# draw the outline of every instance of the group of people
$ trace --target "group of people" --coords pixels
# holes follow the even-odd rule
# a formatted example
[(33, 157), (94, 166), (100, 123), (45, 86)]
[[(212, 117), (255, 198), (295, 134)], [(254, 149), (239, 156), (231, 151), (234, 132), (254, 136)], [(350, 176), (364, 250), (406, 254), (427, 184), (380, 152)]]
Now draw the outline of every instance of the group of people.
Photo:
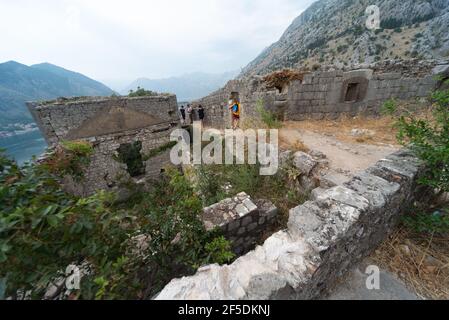
[[(197, 109), (193, 108), (189, 103), (187, 107), (181, 106), (180, 110), (182, 122), (182, 124), (193, 124), (194, 118), (194, 112), (196, 111), (198, 116), (198, 120), (200, 120), (202, 125), (205, 117), (205, 111), (202, 105), (199, 105)], [(231, 111), (232, 119), (232, 127), (235, 131), (239, 127), (240, 117), (240, 113), (241, 109), (240, 104), (237, 99), (231, 99), (229, 102), (229, 110)]]
[[(195, 109), (189, 104), (188, 103), (187, 107), (181, 106), (180, 111), (182, 119), (182, 124), (187, 124), (186, 119), (187, 119), (189, 124), (192, 124), (194, 120), (194, 115)], [(198, 105), (200, 106), (196, 109), (198, 116), (199, 121), (203, 122), (205, 116), (205, 112), (203, 107), (201, 106), (203, 105)]]

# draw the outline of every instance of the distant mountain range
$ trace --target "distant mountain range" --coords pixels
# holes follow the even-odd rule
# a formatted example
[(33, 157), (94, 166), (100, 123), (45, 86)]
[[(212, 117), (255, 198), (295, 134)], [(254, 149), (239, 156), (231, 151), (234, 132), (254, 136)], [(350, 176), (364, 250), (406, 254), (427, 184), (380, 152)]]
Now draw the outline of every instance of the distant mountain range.
[(112, 90), (101, 83), (91, 79), (79, 73), (73, 72), (51, 64), (45, 63), (29, 66), (13, 61), (0, 64), (0, 129), (12, 123), (20, 123), (24, 124), (32, 122), (32, 118), (25, 105), (25, 101), (53, 99), (60, 97), (85, 96), (108, 96), (114, 93)]
[(121, 92), (123, 94), (128, 94), (129, 90), (134, 90), (138, 87), (158, 92), (165, 92), (174, 93), (177, 95), (178, 101), (188, 101), (200, 98), (206, 96), (226, 84), (226, 82), (234, 78), (238, 75), (238, 71), (233, 71), (220, 74), (214, 74), (202, 73), (200, 72), (187, 74), (179, 77), (174, 77), (163, 79), (157, 79), (139, 78)]
[[(314, 65), (329, 64), (342, 66), (373, 62), (388, 59), (404, 59), (417, 58), (428, 59), (449, 57), (449, 0), (321, 0), (314, 3), (294, 20), (279, 40), (266, 49), (253, 61), (245, 68), (240, 76), (257, 74), (261, 75), (284, 68), (313, 67)], [(365, 12), (369, 5), (377, 5), (380, 10), (380, 30), (368, 30), (365, 25), (368, 18)]]

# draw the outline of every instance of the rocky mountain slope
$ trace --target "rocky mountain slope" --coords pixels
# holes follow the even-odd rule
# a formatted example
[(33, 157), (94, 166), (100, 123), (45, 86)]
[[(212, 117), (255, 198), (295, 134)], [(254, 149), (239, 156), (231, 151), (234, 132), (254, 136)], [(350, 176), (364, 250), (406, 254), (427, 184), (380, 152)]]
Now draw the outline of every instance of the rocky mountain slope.
[(83, 96), (105, 96), (110, 95), (114, 92), (104, 85), (79, 73), (73, 72), (51, 64), (45, 63), (36, 65), (28, 66), (12, 61), (0, 64), (0, 112), (2, 116), (0, 118), (0, 128), (12, 123), (28, 123), (32, 121), (31, 116), (25, 106), (25, 101), (50, 99), (60, 97)]
[(232, 71), (221, 74), (211, 74), (198, 72), (184, 75), (179, 77), (174, 77), (163, 79), (153, 79), (141, 78), (136, 80), (123, 91), (122, 94), (127, 94), (131, 89), (134, 90), (139, 86), (139, 87), (158, 92), (168, 92), (177, 94), (178, 101), (189, 101), (203, 97), (223, 86), (227, 81), (232, 79), (239, 73), (236, 71)]
[[(266, 49), (244, 69), (241, 75), (265, 74), (275, 70), (290, 67), (311, 67), (318, 64), (350, 65), (364, 63), (370, 63), (384, 59), (411, 58), (447, 58), (449, 54), (449, 0), (320, 0), (313, 4), (297, 18), (293, 22), (278, 41)], [(369, 5), (377, 5), (380, 9), (381, 28), (377, 30), (370, 30), (366, 28), (366, 21), (368, 17), (364, 12)]]

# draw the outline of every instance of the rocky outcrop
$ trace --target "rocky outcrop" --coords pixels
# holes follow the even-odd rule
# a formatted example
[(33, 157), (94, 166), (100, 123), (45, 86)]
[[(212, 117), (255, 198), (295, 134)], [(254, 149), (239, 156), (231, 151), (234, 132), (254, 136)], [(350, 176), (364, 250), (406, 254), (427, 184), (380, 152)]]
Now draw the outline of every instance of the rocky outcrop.
[[(393, 0), (356, 1), (350, 0), (321, 0), (312, 5), (294, 21), (278, 41), (265, 50), (243, 70), (242, 75), (264, 74), (287, 67), (311, 67), (315, 64), (331, 64), (344, 66), (396, 58), (403, 58), (407, 59), (418, 57), (425, 59), (440, 58), (447, 58), (449, 54), (449, 35), (446, 30), (449, 23), (449, 1), (445, 0), (418, 1), (412, 0), (397, 1)], [(381, 29), (376, 31), (368, 30), (365, 25), (367, 18), (364, 10), (370, 5), (377, 5), (380, 9)]]
[(316, 193), (313, 201), (309, 201), (291, 210), (287, 230), (281, 231), (268, 238), (263, 245), (243, 256), (230, 265), (211, 265), (201, 268), (196, 275), (173, 280), (162, 291), (156, 299), (313, 299), (318, 297), (330, 287), (337, 279), (374, 250), (395, 226), (405, 206), (413, 201), (416, 189), (416, 182), (422, 169), (420, 162), (409, 151), (400, 151), (380, 161), (374, 166), (356, 176), (346, 184)]

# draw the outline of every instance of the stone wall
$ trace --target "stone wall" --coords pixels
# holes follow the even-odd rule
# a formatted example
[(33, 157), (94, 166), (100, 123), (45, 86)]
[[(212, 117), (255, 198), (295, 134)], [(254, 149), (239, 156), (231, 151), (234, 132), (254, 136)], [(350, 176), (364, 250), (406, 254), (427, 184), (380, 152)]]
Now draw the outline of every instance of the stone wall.
[(226, 199), (209, 207), (204, 208), (201, 218), (207, 231), (218, 228), (222, 231), (226, 239), (231, 240), (233, 247), (233, 251), (238, 255), (245, 253), (254, 248), (255, 244), (260, 240), (261, 234), (271, 226), (275, 222), (278, 212), (277, 208), (268, 200), (257, 200), (253, 202), (249, 195), (243, 192), (232, 198)]
[[(340, 71), (317, 72), (305, 76), (303, 84), (296, 81), (290, 84), (288, 96), (289, 106), (285, 117), (290, 120), (317, 119), (327, 118), (334, 119), (342, 115), (354, 116), (358, 114), (369, 115), (379, 115), (383, 102), (391, 98), (405, 100), (417, 97), (426, 97), (435, 88), (436, 82), (432, 74), (421, 78), (404, 78), (401, 73), (382, 73), (376, 74), (370, 68), (346, 72)], [(354, 92), (352, 96), (349, 91), (352, 86)]]
[(258, 103), (263, 102), (263, 106), (274, 113), (282, 120), (296, 120), (329, 118), (333, 119), (343, 115), (353, 116), (359, 114), (368, 115), (379, 115), (383, 102), (391, 98), (407, 100), (418, 97), (427, 97), (430, 92), (436, 88), (438, 81), (434, 78), (443, 70), (447, 70), (449, 61), (388, 61), (370, 65), (362, 65), (349, 69), (339, 70), (329, 67), (305, 75), (304, 81), (293, 81), (280, 92), (266, 87), (262, 77), (258, 76), (229, 81), (225, 87), (194, 103), (203, 105), (206, 110), (206, 125), (219, 128), (230, 127), (230, 113), (227, 107), (228, 100), (234, 92), (238, 92), (242, 108), (242, 121), (260, 118), (257, 109)]
[(53, 146), (65, 140), (80, 140), (89, 141), (94, 149), (89, 165), (85, 170), (83, 180), (75, 181), (70, 177), (65, 177), (64, 186), (67, 191), (82, 196), (87, 196), (98, 190), (121, 190), (123, 186), (132, 182), (144, 185), (151, 183), (151, 179), (156, 178), (166, 165), (170, 163), (169, 150), (162, 152), (143, 162), (145, 173), (138, 177), (131, 177), (126, 163), (119, 161), (118, 149), (123, 145), (137, 143), (141, 143), (140, 154), (144, 157), (156, 148), (166, 145), (170, 142), (170, 135), (172, 131), (179, 123), (177, 112), (176, 95), (163, 95), (132, 98), (125, 97), (60, 99), (43, 103), (28, 103), (28, 106), (48, 143)]
[(274, 234), (254, 250), (239, 258), (233, 264), (224, 266), (212, 265), (203, 267), (193, 276), (171, 281), (156, 298), (161, 299), (310, 299), (319, 298), (336, 280), (373, 251), (396, 225), (405, 206), (413, 202), (417, 186), (416, 181), (422, 169), (420, 162), (407, 151), (401, 151), (379, 161), (376, 165), (357, 175), (348, 183), (315, 194), (315, 198), (291, 210), (287, 229)]
[[(57, 100), (44, 102), (28, 102), (27, 105), (48, 144), (51, 145), (65, 139), (71, 139), (70, 135), (79, 135), (83, 138), (98, 136), (164, 123), (177, 122), (177, 101), (175, 95), (163, 95), (161, 96), (150, 96), (130, 98), (126, 97), (82, 97), (70, 99), (61, 98)], [(99, 122), (104, 122), (104, 126), (98, 126)], [(88, 133), (93, 131), (93, 135)]]

